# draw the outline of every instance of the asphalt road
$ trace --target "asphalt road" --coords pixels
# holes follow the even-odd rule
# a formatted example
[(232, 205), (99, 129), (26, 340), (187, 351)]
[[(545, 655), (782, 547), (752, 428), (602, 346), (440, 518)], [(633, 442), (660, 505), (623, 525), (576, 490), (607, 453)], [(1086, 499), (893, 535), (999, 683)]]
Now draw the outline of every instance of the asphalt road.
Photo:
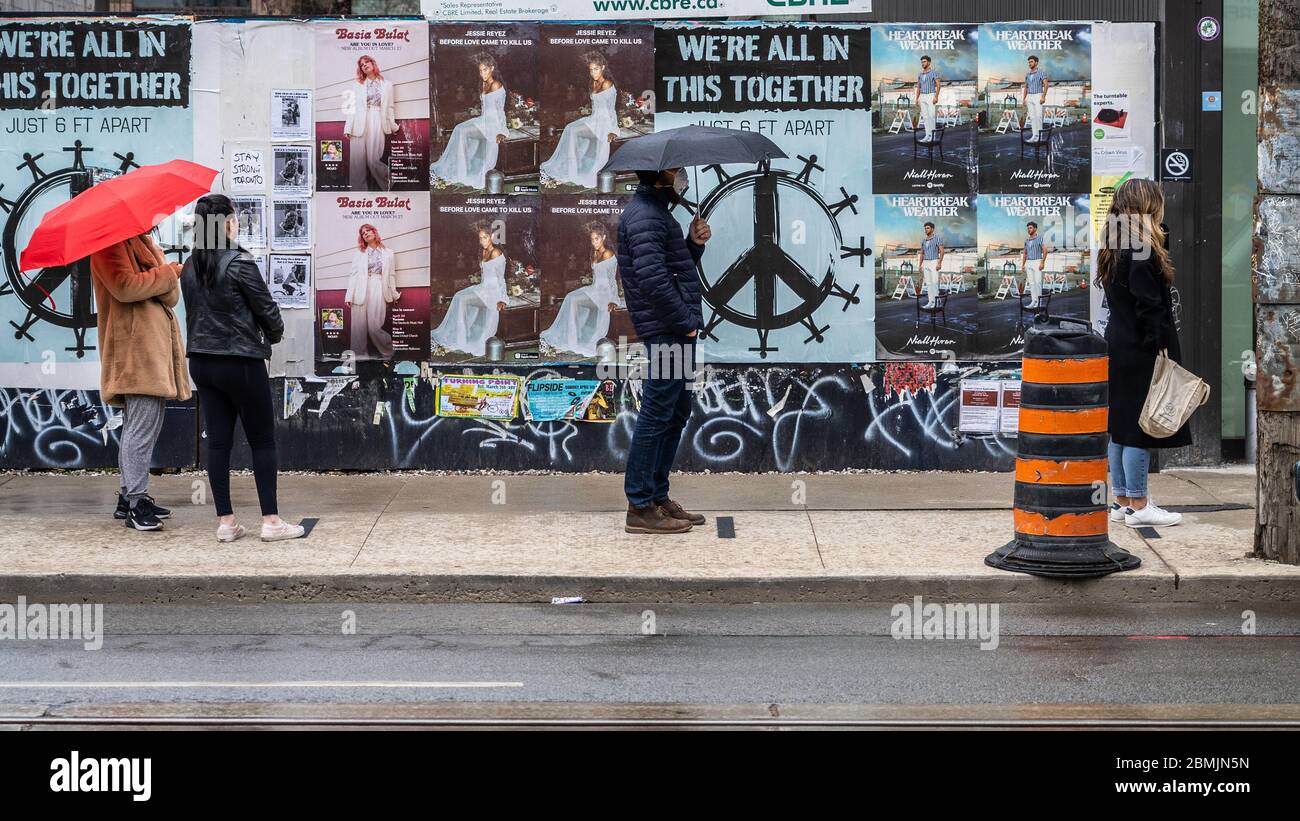
[[(251, 605), (199, 607), (122, 605), (105, 607), (103, 647), (90, 652), (74, 641), (0, 641), (0, 716), (87, 715), (127, 704), (133, 716), (199, 703), (237, 717), (243, 705), (303, 705), (328, 713), (331, 706), (459, 705), (492, 716), (491, 704), (557, 702), (599, 706), (639, 704), (672, 705), (968, 705), (976, 715), (981, 706), (1091, 705), (1092, 715), (1106, 715), (1105, 705), (1277, 705), (1300, 704), (1300, 606), (1278, 606), (1255, 613), (1256, 636), (1241, 635), (1241, 607), (1149, 605), (1103, 611), (1064, 605), (1001, 605), (997, 649), (983, 650), (971, 640), (897, 640), (891, 636), (891, 605), (572, 605)], [(356, 634), (342, 633), (350, 611), (355, 616)], [(1239, 711), (1217, 706), (1215, 715), (1231, 719)]]

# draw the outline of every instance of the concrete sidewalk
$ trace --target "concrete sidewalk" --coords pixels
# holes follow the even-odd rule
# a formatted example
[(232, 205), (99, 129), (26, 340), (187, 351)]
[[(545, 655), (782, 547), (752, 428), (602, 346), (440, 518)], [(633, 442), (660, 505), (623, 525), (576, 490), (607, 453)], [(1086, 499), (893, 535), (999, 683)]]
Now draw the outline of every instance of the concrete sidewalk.
[[(1300, 568), (1251, 559), (1256, 479), (1249, 468), (1174, 470), (1152, 477), (1152, 495), (1165, 507), (1187, 506), (1184, 523), (1150, 540), (1123, 526), (1112, 526), (1111, 540), (1142, 558), (1141, 569), (1086, 582), (1060, 582), (989, 569), (982, 559), (1011, 538), (1012, 474), (940, 473), (684, 475), (674, 479), (674, 497), (709, 516), (708, 524), (680, 537), (635, 536), (623, 533), (621, 477), (610, 475), (430, 475), (414, 473), (282, 476), (280, 509), (287, 518), (319, 517), (308, 539), (270, 544), (251, 537), (229, 545), (216, 542), (212, 507), (190, 502), (207, 478), (201, 473), (155, 476), (151, 492), (176, 512), (162, 533), (136, 533), (111, 518), (116, 475), (0, 474), (0, 599), (127, 601), (549, 601), (551, 596), (578, 595), (592, 601), (899, 601), (913, 597), (973, 601), (1153, 601), (1243, 602), (1300, 601)], [(236, 508), (250, 526), (257, 521), (256, 497), (250, 475), (234, 478)], [(719, 537), (719, 516), (733, 518), (735, 538)]]

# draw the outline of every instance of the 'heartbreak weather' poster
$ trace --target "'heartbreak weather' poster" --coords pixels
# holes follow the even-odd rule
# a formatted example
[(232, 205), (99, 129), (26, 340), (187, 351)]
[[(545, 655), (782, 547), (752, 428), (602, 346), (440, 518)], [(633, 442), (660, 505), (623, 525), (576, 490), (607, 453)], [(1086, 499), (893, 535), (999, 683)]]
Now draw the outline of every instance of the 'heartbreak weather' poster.
[(428, 26), (422, 23), (333, 21), (315, 24), (316, 38), (315, 141), (317, 190), (376, 191), (428, 190), (429, 141)]
[(687, 206), (675, 209), (684, 231), (689, 229), (693, 209), (710, 224), (713, 234), (700, 263), (704, 301), (703, 359), (730, 362), (799, 362), (864, 361), (874, 357), (874, 301), (871, 295), (873, 234), (870, 123), (870, 34), (865, 26), (786, 23), (718, 26), (688, 24), (660, 26), (656, 31), (656, 129), (696, 124), (750, 130), (770, 138), (788, 157), (767, 163), (691, 169)]
[(977, 116), (979, 111), (977, 90), (979, 28), (971, 24), (937, 25), (878, 25), (872, 27), (873, 176), (875, 193), (975, 193), (978, 189), (978, 165), (976, 147)]
[(429, 277), (429, 194), (424, 191), (386, 194), (317, 192), (313, 205), (318, 223), (314, 255), (318, 335), (317, 350), (318, 367), (322, 373), (351, 372), (350, 367), (371, 360), (419, 361), (428, 359)]
[(989, 358), (1020, 358), (1025, 332), (1037, 312), (1086, 320), (1089, 316), (1089, 290), (1091, 286), (1090, 221), (1089, 194), (992, 194), (979, 197), (979, 242), (985, 274), (981, 279), (978, 353)]
[(976, 197), (972, 195), (937, 195), (903, 194), (876, 196), (876, 327), (878, 338), (877, 357), (882, 360), (908, 358), (928, 360), (965, 357), (975, 352), (979, 317)]
[(1059, 23), (997, 23), (979, 27), (979, 86), (985, 101), (984, 116), (978, 137), (980, 193), (1065, 193), (1090, 190), (1092, 144), (1090, 133), (1092, 70), (1092, 24)]

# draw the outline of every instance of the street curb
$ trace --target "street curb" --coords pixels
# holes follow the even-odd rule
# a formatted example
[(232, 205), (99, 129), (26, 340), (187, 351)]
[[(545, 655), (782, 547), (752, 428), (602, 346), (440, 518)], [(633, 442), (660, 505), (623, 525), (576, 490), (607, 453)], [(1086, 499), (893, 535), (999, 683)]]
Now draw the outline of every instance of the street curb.
[(1300, 601), (1300, 575), (1179, 577), (1117, 574), (1098, 579), (1064, 581), (1007, 573), (998, 575), (729, 578), (364, 574), (314, 575), (223, 575), (195, 576), (52, 574), (0, 574), (0, 601), (13, 602), (20, 594), (29, 601), (158, 604), (196, 603), (325, 602), (422, 603), (511, 603), (548, 602), (555, 596), (579, 596), (592, 603), (839, 603), (908, 601), (919, 595), (931, 600), (992, 603), (1070, 602), (1075, 603), (1207, 603), (1239, 602), (1250, 605)]

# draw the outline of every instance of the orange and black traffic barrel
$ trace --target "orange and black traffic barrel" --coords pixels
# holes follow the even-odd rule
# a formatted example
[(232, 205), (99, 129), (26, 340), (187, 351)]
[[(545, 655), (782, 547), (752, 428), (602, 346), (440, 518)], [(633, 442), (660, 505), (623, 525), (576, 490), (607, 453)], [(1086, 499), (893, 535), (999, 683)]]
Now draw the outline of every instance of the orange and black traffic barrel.
[(1014, 496), (1014, 540), (987, 557), (985, 563), (1000, 569), (1052, 577), (1093, 577), (1138, 567), (1141, 560), (1109, 541), (1107, 474), (1108, 420), (1108, 359), (1106, 342), (1085, 321), (1056, 317), (1040, 317), (1027, 332), (1024, 349)]

